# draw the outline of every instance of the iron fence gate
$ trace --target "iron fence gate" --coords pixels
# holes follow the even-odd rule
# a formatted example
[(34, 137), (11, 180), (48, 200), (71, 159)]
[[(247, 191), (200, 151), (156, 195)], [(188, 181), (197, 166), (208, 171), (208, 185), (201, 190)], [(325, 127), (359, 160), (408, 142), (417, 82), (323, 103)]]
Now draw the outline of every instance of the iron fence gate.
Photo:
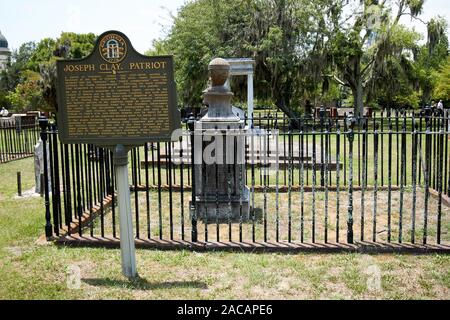
[[(196, 214), (195, 178), (203, 183), (211, 182), (218, 173), (217, 164), (202, 162), (194, 166), (194, 131), (189, 130), (187, 121), (176, 141), (168, 143), (150, 143), (132, 150), (130, 156), (130, 171), (134, 230), (137, 241), (173, 244), (177, 242), (223, 243), (239, 245), (256, 243), (319, 244), (351, 244), (355, 242), (425, 244), (448, 245), (450, 241), (450, 153), (449, 112), (432, 114), (394, 113), (385, 112), (362, 118), (349, 118), (289, 119), (275, 115), (253, 116), (254, 128), (242, 128), (245, 145), (245, 165), (228, 164), (226, 186), (217, 185), (208, 191), (212, 202), (218, 201), (218, 190), (233, 185), (245, 185), (249, 191), (250, 210), (248, 220), (237, 213), (237, 219), (233, 218), (232, 210), (242, 211), (243, 201), (233, 209), (230, 204), (229, 219), (219, 219), (219, 210), (214, 211), (214, 203), (209, 217)], [(46, 191), (46, 234), (48, 238), (63, 236), (87, 242), (107, 238), (113, 242), (120, 238), (116, 208), (114, 166), (111, 151), (90, 145), (65, 145), (58, 142), (56, 126), (44, 127), (40, 136), (50, 145), (50, 187)], [(210, 166), (209, 174), (198, 168)], [(228, 187), (230, 200), (234, 190)], [(218, 137), (227, 132), (217, 132)]]

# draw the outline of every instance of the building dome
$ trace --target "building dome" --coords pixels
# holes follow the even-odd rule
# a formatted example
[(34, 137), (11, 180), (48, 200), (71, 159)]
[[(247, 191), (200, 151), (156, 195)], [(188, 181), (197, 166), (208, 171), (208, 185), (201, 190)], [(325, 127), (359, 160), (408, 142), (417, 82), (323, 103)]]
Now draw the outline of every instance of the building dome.
[(8, 42), (7, 40), (0, 31), (0, 48), (8, 48)]

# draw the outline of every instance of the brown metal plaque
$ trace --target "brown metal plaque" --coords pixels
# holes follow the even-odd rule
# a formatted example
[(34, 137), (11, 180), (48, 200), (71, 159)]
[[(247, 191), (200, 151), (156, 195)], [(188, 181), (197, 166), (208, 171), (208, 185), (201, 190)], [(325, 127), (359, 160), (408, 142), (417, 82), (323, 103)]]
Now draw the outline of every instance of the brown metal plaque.
[(89, 143), (106, 146), (121, 144), (126, 145), (140, 145), (146, 142), (155, 142), (170, 141), (171, 135), (174, 130), (180, 127), (180, 114), (176, 107), (176, 88), (174, 80), (173, 63), (173, 56), (158, 56), (150, 57), (142, 55), (134, 50), (129, 40), (123, 33), (116, 31), (108, 31), (99, 36), (93, 52), (88, 57), (78, 60), (57, 60), (58, 94), (58, 125), (60, 140), (64, 143)]

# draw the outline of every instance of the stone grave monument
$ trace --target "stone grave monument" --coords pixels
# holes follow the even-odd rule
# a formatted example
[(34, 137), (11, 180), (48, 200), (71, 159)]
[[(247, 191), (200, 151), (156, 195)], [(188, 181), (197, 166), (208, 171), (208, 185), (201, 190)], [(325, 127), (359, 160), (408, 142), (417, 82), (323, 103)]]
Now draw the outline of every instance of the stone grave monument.
[[(43, 194), (44, 190), (42, 184), (41, 186), (42, 180), (43, 175), (44, 177), (44, 149), (43, 151), (44, 145), (43, 141), (40, 138), (38, 142), (34, 148), (34, 159), (35, 181), (35, 193)], [(48, 186), (50, 193), (52, 189), (50, 173), (50, 154), (48, 143), (46, 147), (47, 149), (47, 156), (48, 178)]]
[(225, 59), (217, 58), (209, 63), (210, 87), (204, 91), (204, 103), (209, 107), (206, 115), (195, 123), (195, 180), (196, 212), (199, 219), (207, 223), (214, 223), (218, 221), (222, 223), (245, 221), (249, 219), (249, 190), (246, 186), (245, 145), (245, 123), (232, 110), (231, 101), (233, 94), (226, 85), (230, 70), (230, 65)]

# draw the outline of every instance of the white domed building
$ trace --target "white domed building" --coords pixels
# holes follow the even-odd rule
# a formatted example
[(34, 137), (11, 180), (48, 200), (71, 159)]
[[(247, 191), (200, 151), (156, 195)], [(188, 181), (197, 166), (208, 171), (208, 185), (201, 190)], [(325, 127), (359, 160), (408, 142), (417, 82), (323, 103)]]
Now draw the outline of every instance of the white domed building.
[(11, 52), (8, 48), (8, 42), (1, 32), (0, 30), (0, 72), (6, 69), (8, 63), (10, 59), (11, 53)]

